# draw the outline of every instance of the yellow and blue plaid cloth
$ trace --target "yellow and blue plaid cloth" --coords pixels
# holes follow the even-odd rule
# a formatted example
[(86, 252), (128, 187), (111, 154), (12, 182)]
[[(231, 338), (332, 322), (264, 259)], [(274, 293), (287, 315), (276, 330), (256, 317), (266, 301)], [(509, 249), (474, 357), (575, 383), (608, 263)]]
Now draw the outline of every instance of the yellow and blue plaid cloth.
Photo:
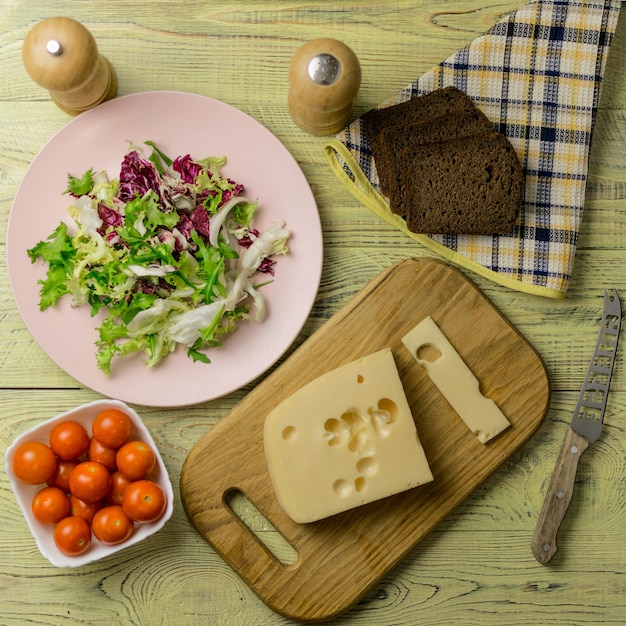
[(516, 150), (525, 171), (525, 199), (519, 219), (512, 232), (503, 236), (465, 235), (423, 235), (411, 233), (402, 218), (392, 213), (387, 199), (381, 194), (373, 155), (360, 117), (327, 143), (325, 150), (331, 167), (353, 195), (380, 217), (447, 259), (504, 285), (522, 291), (555, 298), (564, 297), (571, 276), (584, 205), (589, 153), (603, 75), (621, 4), (620, 0), (592, 1), (536, 0), (522, 7), (464, 48), (419, 78), (377, 108), (394, 105), (452, 84), (465, 91), (501, 132), (508, 137)]

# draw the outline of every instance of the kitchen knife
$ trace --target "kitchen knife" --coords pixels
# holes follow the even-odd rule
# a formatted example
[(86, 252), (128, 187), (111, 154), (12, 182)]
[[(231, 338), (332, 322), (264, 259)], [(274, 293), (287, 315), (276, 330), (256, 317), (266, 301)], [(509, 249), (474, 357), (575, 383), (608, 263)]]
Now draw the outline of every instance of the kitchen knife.
[(582, 453), (599, 438), (602, 429), (610, 382), (615, 360), (621, 324), (621, 306), (617, 291), (613, 290), (604, 292), (604, 306), (600, 330), (595, 349), (589, 365), (583, 386), (553, 472), (531, 543), (532, 553), (541, 564), (547, 564), (557, 551), (556, 537), (572, 498), (578, 464)]

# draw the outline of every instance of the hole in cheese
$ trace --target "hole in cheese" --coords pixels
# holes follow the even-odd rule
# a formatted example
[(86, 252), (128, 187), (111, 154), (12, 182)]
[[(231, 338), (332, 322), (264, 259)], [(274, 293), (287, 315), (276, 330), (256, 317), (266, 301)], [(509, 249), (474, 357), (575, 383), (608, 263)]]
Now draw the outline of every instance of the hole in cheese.
[(325, 429), (327, 442), (329, 446), (335, 446), (340, 445), (346, 436), (342, 423), (338, 419), (332, 418), (326, 421), (323, 428)]
[(337, 496), (341, 498), (345, 498), (349, 496), (352, 491), (352, 487), (348, 481), (344, 479), (339, 479), (334, 482), (332, 487), (334, 492)]
[(356, 468), (359, 474), (366, 476), (373, 476), (377, 474), (378, 470), (378, 464), (375, 458), (371, 457), (365, 457), (360, 459), (357, 463)]
[(395, 423), (398, 417), (398, 405), (392, 400), (388, 398), (381, 398), (378, 403), (378, 408), (388, 414), (388, 418), (387, 423), (391, 424)]
[(292, 426), (287, 426), (282, 432), (282, 436), (284, 440), (288, 441), (292, 441), (296, 438), (297, 434), (296, 428)]
[(368, 410), (368, 414), (370, 415), (374, 429), (379, 437), (388, 437), (392, 431), (392, 426), (397, 419), (398, 415), (398, 408), (397, 404), (388, 398), (381, 398), (377, 404), (378, 408), (374, 410), (371, 406)]
[(341, 415), (341, 421), (344, 425), (345, 429), (349, 433), (351, 437), (366, 425), (365, 421), (360, 411), (355, 408), (350, 408)]
[(359, 384), (363, 384), (365, 380), (364, 376), (360, 374), (358, 375), (357, 376), (357, 381)]
[(362, 428), (352, 436), (348, 444), (348, 450), (353, 453), (356, 453), (360, 455), (371, 454), (374, 450), (374, 445), (367, 432), (366, 428)]
[(431, 344), (425, 344), (417, 348), (417, 359), (420, 361), (425, 361), (431, 363), (435, 362), (442, 357), (442, 352), (433, 345)]

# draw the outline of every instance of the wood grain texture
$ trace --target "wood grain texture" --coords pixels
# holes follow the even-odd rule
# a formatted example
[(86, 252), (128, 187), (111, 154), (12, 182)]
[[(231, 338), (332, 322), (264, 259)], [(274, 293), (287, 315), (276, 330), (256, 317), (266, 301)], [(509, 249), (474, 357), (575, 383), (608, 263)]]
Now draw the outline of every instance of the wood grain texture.
[[(5, 249), (6, 227), (12, 201), (26, 169), (44, 143), (70, 120), (27, 75), (21, 60), (21, 44), (30, 27), (47, 16), (66, 15), (85, 23), (118, 74), (118, 95), (158, 89), (176, 89), (215, 97), (241, 109), (272, 130), (298, 160), (314, 192), (323, 224), (325, 248), (322, 281), (313, 312), (288, 356), (371, 280), (398, 260), (431, 255), (356, 202), (337, 182), (323, 155), (324, 140), (302, 133), (291, 120), (287, 109), (288, 69), (293, 53), (307, 40), (326, 35), (346, 42), (359, 57), (363, 72), (355, 116), (380, 103), (524, 3), (520, 0), (350, 0), (343, 2), (299, 0), (168, 0), (46, 1), (0, 0), (0, 377), (0, 449), (3, 453), (16, 435), (46, 418), (98, 397), (58, 369), (31, 338), (13, 302), (6, 269)], [(489, 626), (622, 625), (626, 611), (626, 371), (621, 349), (612, 382), (603, 435), (581, 458), (574, 497), (560, 531), (561, 548), (547, 568), (536, 563), (530, 549), (531, 537), (595, 341), (604, 287), (626, 289), (626, 22), (622, 15), (608, 61), (592, 147), (586, 205), (572, 281), (566, 298), (559, 303), (515, 292), (468, 273), (484, 293), (537, 349), (553, 383), (551, 408), (539, 431), (463, 502), (350, 611), (330, 623), (335, 625), (482, 624)], [(71, 572), (55, 569), (41, 557), (21, 517), (4, 473), (0, 475), (0, 623), (8, 625), (37, 624), (279, 626), (295, 623), (269, 610), (193, 528), (183, 511), (177, 490), (174, 516), (161, 533), (117, 557)], [(254, 390), (251, 385), (222, 399), (183, 409), (138, 409), (156, 439), (176, 487), (189, 450)], [(251, 515), (257, 533), (272, 533), (264, 519)]]

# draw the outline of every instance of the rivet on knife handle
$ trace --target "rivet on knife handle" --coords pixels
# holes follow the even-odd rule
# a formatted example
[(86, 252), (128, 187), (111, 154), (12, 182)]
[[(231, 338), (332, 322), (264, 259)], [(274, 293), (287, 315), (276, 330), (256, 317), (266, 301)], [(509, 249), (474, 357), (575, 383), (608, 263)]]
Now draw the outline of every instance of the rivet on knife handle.
[(557, 551), (557, 534), (571, 501), (580, 456), (600, 435), (602, 428), (611, 377), (614, 366), (621, 324), (621, 305), (616, 290), (604, 292), (604, 307), (601, 326), (593, 356), (590, 362), (582, 389), (552, 475), (531, 543), (531, 549), (536, 559), (543, 564), (547, 564)]

